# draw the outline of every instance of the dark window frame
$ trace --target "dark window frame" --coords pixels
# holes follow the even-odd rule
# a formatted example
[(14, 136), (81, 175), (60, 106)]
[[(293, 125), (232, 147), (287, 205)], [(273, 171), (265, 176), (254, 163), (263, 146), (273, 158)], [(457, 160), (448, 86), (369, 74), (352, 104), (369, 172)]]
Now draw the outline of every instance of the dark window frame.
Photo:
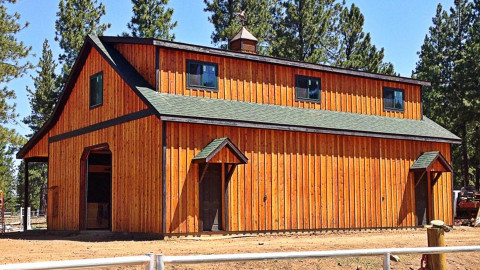
[[(199, 61), (195, 60), (187, 60), (186, 63), (186, 68), (187, 76), (186, 81), (187, 89), (202, 90), (214, 91), (218, 91), (219, 85), (219, 72), (218, 63), (208, 62)], [(211, 87), (200, 85), (191, 84), (190, 81), (190, 65), (192, 64), (196, 64), (214, 66), (215, 68), (215, 86)], [(202, 84), (203, 82), (203, 76), (202, 78)]]
[[(322, 78), (316, 77), (301, 75), (296, 74), (295, 77), (295, 100), (298, 101), (306, 102), (319, 103), (321, 102), (322, 82), (321, 79)], [(297, 87), (298, 83), (301, 78), (309, 79), (318, 80), (319, 84), (319, 95), (318, 99), (305, 98), (301, 97), (298, 96), (298, 92)]]
[[(384, 111), (388, 111), (403, 112), (405, 111), (405, 91), (404, 89), (389, 87), (383, 87), (382, 95), (383, 105)], [(393, 107), (387, 107), (385, 101), (386, 91), (393, 91), (393, 103), (395, 100), (395, 92), (401, 92), (402, 94), (402, 107), (401, 109)]]
[[(104, 80), (103, 71), (101, 71), (90, 76), (89, 85), (89, 105), (90, 109), (94, 109), (95, 108), (103, 105), (104, 86)], [(94, 104), (92, 104), (92, 79), (98, 76), (101, 76), (102, 80), (101, 89), (101, 99), (100, 103)]]

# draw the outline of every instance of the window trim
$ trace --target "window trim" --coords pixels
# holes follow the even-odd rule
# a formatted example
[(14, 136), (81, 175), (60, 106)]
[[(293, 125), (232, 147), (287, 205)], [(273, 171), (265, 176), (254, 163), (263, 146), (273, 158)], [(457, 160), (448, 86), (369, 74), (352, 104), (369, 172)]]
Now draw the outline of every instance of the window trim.
[[(103, 71), (101, 71), (94, 74), (89, 77), (89, 108), (92, 109), (99, 107), (103, 105), (104, 95), (104, 80)], [(102, 82), (101, 97), (102, 95), (101, 101), (100, 103), (92, 105), (92, 100), (91, 95), (92, 87), (91, 82), (93, 77), (99, 76), (100, 74), (102, 77)]]
[[(322, 79), (318, 77), (308, 76), (296, 74), (295, 77), (295, 88), (294, 86), (295, 92), (295, 101), (300, 102), (306, 102), (317, 103), (321, 103), (322, 82), (321, 80)], [(317, 99), (313, 99), (298, 97), (298, 93), (297, 89), (298, 81), (300, 78), (314, 79), (319, 81), (319, 98)]]
[[(382, 95), (383, 107), (384, 111), (403, 112), (405, 111), (405, 91), (404, 89), (391, 87), (384, 86), (382, 90)], [(385, 98), (385, 91), (389, 91), (387, 90), (393, 90), (395, 94), (395, 91), (400, 92), (402, 92), (402, 100), (403, 104), (402, 109), (395, 108), (391, 107), (386, 107)], [(394, 96), (395, 98), (395, 95)]]
[[(188, 59), (186, 62), (186, 71), (187, 75), (186, 82), (186, 87), (187, 89), (198, 90), (206, 90), (210, 91), (217, 92), (219, 88), (219, 72), (218, 63), (193, 60)], [(215, 74), (216, 78), (215, 83), (215, 87), (210, 87), (198, 85), (192, 85), (190, 82), (190, 64), (197, 64), (214, 66), (215, 68)]]

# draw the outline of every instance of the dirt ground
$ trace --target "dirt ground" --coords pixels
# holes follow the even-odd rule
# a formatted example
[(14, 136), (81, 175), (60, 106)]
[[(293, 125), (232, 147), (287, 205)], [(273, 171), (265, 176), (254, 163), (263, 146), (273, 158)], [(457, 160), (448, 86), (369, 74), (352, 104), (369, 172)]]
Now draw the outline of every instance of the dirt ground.
[[(426, 230), (410, 230), (307, 233), (253, 235), (192, 237), (170, 238), (163, 240), (155, 239), (155, 236), (118, 234), (103, 232), (57, 233), (42, 231), (33, 231), (26, 234), (22, 233), (9, 233), (0, 237), (0, 264), (55, 260), (109, 257), (139, 255), (149, 253), (172, 255), (205, 254), (271, 252), (353, 249), (399, 247), (427, 247)], [(167, 265), (167, 269), (359, 269), (382, 269), (382, 257), (362, 257), (360, 258), (347, 258), (292, 260), (250, 262), (190, 265)], [(474, 245), (480, 245), (480, 228), (456, 227), (445, 236), (447, 246)], [(452, 253), (447, 255), (449, 269), (480, 269), (480, 252), (473, 253)], [(421, 255), (401, 255), (399, 262), (392, 262), (392, 269), (419, 269)]]

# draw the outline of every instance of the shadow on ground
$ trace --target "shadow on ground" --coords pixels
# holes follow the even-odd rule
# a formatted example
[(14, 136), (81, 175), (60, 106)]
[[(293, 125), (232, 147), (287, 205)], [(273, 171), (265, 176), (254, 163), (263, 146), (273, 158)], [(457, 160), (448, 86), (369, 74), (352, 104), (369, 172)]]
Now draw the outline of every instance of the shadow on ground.
[(2, 234), (0, 234), (0, 239), (25, 240), (43, 240), (47, 241), (56, 240), (85, 242), (101, 242), (124, 241), (146, 241), (163, 240), (162, 236), (158, 234), (144, 233), (123, 233), (104, 231), (57, 231), (37, 230), (32, 231), (22, 232), (13, 232)]

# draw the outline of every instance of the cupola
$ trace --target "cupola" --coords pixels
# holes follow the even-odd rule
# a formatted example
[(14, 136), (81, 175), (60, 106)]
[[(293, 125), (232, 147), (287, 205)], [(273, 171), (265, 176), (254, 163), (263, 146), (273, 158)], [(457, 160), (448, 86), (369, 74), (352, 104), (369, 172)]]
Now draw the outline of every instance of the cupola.
[(230, 40), (229, 45), (229, 49), (233, 51), (236, 51), (248, 53), (257, 54), (257, 47), (258, 39), (254, 36), (247, 30), (245, 26), (242, 26), (241, 30)]

